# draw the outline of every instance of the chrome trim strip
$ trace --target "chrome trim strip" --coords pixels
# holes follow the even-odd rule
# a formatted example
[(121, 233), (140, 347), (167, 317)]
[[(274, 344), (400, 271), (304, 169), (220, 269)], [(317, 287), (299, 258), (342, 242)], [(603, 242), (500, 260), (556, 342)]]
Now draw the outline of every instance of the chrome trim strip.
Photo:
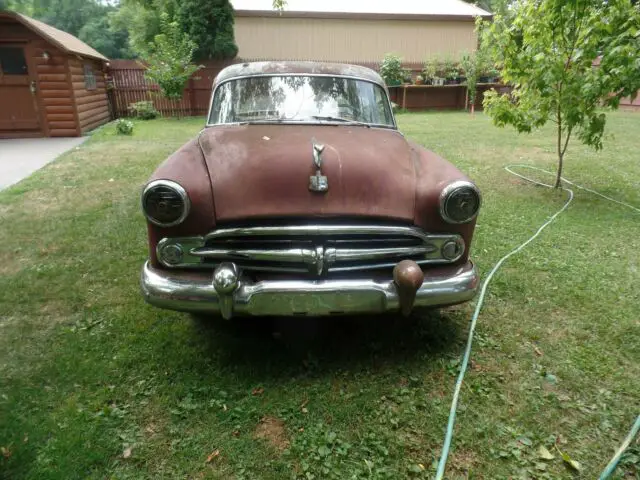
[[(194, 256), (222, 260), (239, 260), (272, 261), (292, 263), (300, 262), (307, 263), (312, 263), (316, 257), (316, 250), (312, 249), (291, 248), (278, 250), (274, 249), (257, 250), (251, 249), (225, 249), (204, 247), (192, 249), (190, 253)], [(425, 255), (438, 249), (432, 246), (416, 247), (382, 248), (372, 249), (343, 249), (329, 248), (324, 251), (331, 262), (340, 261), (360, 261), (383, 259), (391, 257), (404, 257), (418, 255)]]
[[(479, 213), (482, 202), (482, 196), (478, 187), (472, 182), (464, 180), (459, 180), (451, 183), (444, 187), (439, 197), (439, 209), (441, 217), (448, 223), (455, 224), (461, 224), (471, 222)], [(477, 212), (471, 217), (463, 221), (456, 221), (448, 217), (445, 210), (446, 201), (449, 195), (460, 188), (472, 188), (478, 196), (479, 202)]]
[(417, 227), (385, 225), (328, 225), (315, 224), (311, 225), (295, 225), (225, 228), (212, 231), (204, 237), (205, 242), (226, 237), (259, 236), (269, 236), (273, 235), (284, 236), (310, 236), (355, 235), (369, 235), (373, 236), (386, 235), (408, 236), (417, 238), (425, 242), (440, 238), (450, 239), (453, 235), (443, 234), (429, 234)]
[(358, 261), (377, 260), (398, 257), (405, 257), (419, 255), (426, 255), (437, 250), (436, 246), (430, 245), (415, 247), (398, 247), (366, 249), (345, 249), (335, 248), (327, 249), (328, 255), (335, 261)]
[[(241, 75), (229, 78), (219, 83), (215, 84), (215, 78), (212, 86), (213, 90), (211, 95), (205, 124), (205, 128), (208, 127), (230, 125), (235, 125), (245, 122), (223, 123), (210, 123), (209, 120), (211, 116), (213, 101), (218, 88), (228, 82), (246, 78), (261, 77), (294, 76), (323, 77), (343, 78), (357, 80), (373, 84), (381, 87), (385, 94), (387, 106), (391, 115), (393, 125), (379, 124), (366, 124), (372, 127), (397, 130), (398, 129), (387, 86), (383, 83), (375, 82), (371, 80), (355, 76), (335, 74), (320, 74), (298, 73), (269, 73), (265, 74)], [(316, 125), (329, 124), (326, 122), (304, 122), (304, 124), (312, 124)]]
[(281, 249), (266, 249), (262, 250), (250, 249), (233, 249), (211, 248), (204, 247), (200, 248), (192, 249), (190, 253), (195, 256), (206, 258), (224, 260), (235, 260), (272, 261), (288, 263), (310, 263), (314, 257), (315, 251), (310, 249), (291, 248)]
[[(175, 226), (183, 222), (189, 214), (191, 207), (190, 199), (185, 189), (179, 184), (170, 180), (159, 179), (161, 180), (156, 180), (149, 183), (144, 187), (141, 197), (141, 205), (144, 216), (152, 223), (161, 227), (170, 227)], [(173, 222), (165, 223), (160, 222), (148, 215), (145, 209), (145, 201), (146, 197), (151, 190), (152, 189), (158, 186), (164, 186), (173, 189), (181, 198), (184, 204), (184, 209), (180, 217)]]
[[(314, 316), (393, 312), (399, 310), (399, 300), (397, 291), (392, 279), (376, 281), (370, 279), (336, 280), (272, 280), (253, 283), (241, 278), (239, 286), (224, 302), (232, 302), (232, 310), (235, 315), (277, 316), (288, 315), (307, 315)], [(154, 306), (181, 311), (211, 313), (217, 314), (221, 312), (221, 298), (213, 287), (213, 273), (173, 272), (154, 268), (146, 261), (141, 273), (141, 288), (144, 299)], [(470, 262), (465, 265), (440, 269), (437, 274), (427, 274), (424, 283), (416, 293), (415, 308), (435, 307), (460, 303), (470, 300), (475, 296), (479, 281), (478, 273), (474, 265)]]

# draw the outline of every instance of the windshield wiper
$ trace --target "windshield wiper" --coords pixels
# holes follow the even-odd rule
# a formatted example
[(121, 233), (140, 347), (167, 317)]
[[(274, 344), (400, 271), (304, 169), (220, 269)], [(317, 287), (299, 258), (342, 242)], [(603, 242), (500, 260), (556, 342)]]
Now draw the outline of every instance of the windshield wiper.
[(237, 122), (233, 122), (240, 125), (253, 124), (265, 124), (280, 123), (297, 122), (301, 122), (304, 120), (300, 119), (276, 118), (264, 118), (262, 119), (240, 120)]
[(344, 123), (354, 125), (365, 126), (363, 127), (371, 128), (371, 125), (367, 123), (340, 117), (330, 116), (311, 116), (312, 119), (319, 120), (330, 121)]

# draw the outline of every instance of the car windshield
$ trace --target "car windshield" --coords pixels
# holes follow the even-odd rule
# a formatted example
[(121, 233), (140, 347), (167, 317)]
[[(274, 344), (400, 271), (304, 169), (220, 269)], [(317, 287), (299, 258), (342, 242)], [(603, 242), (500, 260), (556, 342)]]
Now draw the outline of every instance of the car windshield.
[(227, 81), (216, 88), (208, 124), (245, 123), (285, 123), (289, 122), (362, 124), (393, 128), (395, 127), (386, 92), (378, 85), (368, 81), (350, 78), (323, 76), (256, 76)]

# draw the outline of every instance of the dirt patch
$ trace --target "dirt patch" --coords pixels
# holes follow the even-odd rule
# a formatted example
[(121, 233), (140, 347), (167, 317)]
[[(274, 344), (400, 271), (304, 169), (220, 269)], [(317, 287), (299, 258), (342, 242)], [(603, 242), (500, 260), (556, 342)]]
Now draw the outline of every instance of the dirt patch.
[(448, 463), (451, 467), (452, 473), (457, 474), (454, 478), (460, 478), (459, 475), (463, 478), (468, 478), (468, 474), (475, 469), (475, 467), (478, 462), (477, 454), (470, 450), (460, 449), (452, 453)]
[(24, 267), (24, 262), (22, 262), (20, 258), (16, 258), (13, 254), (0, 254), (0, 276), (4, 277), (11, 276), (18, 274)]
[(264, 440), (268, 442), (273, 447), (278, 451), (282, 451), (289, 447), (289, 441), (286, 434), (285, 425), (283, 420), (270, 416), (266, 416), (261, 419), (254, 432), (254, 438)]

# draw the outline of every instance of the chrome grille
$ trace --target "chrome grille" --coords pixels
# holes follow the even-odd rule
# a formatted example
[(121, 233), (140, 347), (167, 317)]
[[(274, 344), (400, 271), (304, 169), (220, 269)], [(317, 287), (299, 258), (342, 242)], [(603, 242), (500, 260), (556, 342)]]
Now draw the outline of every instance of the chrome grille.
[[(464, 243), (460, 235), (444, 234), (429, 234), (416, 227), (389, 225), (291, 225), (287, 226), (260, 226), (217, 229), (204, 237), (165, 239), (158, 244), (158, 256), (162, 262), (162, 250), (168, 245), (180, 244), (184, 252), (181, 264), (166, 265), (173, 267), (213, 267), (222, 262), (233, 262), (243, 270), (252, 271), (306, 273), (316, 276), (332, 273), (386, 268), (395, 266), (402, 259), (411, 259), (422, 265), (451, 263), (464, 253)], [(457, 258), (448, 260), (442, 257), (442, 246), (449, 241), (456, 242), (459, 252)]]

